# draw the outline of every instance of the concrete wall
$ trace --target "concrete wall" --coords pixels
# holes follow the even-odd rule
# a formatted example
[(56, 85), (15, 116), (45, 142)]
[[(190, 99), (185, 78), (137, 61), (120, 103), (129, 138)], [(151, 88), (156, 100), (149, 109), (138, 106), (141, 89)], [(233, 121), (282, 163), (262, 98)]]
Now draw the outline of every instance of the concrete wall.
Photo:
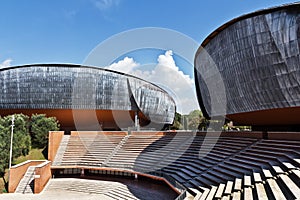
[(48, 160), (52, 162), (53, 162), (56, 155), (58, 149), (60, 145), (60, 143), (63, 137), (64, 133), (64, 131), (50, 131), (49, 134), (48, 151)]
[(156, 135), (161, 136), (166, 134), (166, 132), (160, 131), (133, 131), (132, 130), (131, 135)]
[(71, 131), (71, 136), (77, 136), (81, 134), (98, 134), (113, 135), (119, 135), (124, 136), (128, 135), (128, 132), (126, 131)]
[(26, 172), (29, 166), (35, 166), (44, 162), (46, 161), (44, 160), (38, 160), (40, 161), (34, 160), (29, 160), (14, 166), (10, 168), (9, 181), (9, 185), (8, 192), (11, 193), (15, 192), (16, 189), (21, 179), (22, 179)]
[(51, 177), (51, 162), (49, 161), (47, 161), (39, 165), (35, 168), (35, 175), (34, 186), (34, 193), (40, 193), (44, 188), (48, 182)]
[[(248, 138), (265, 139), (286, 140), (300, 140), (300, 132), (275, 132), (267, 131), (269, 132), (257, 131), (229, 131), (219, 132), (215, 131), (203, 132), (198, 131), (196, 134), (199, 136), (203, 136), (203, 137), (207, 136), (212, 137), (243, 137)], [(131, 135), (159, 135), (161, 136), (165, 135), (180, 134), (193, 134), (193, 131), (143, 131), (137, 132), (139, 131), (135, 131), (131, 132)]]
[(253, 138), (262, 139), (263, 137), (263, 132), (259, 132), (243, 131), (228, 131), (226, 132), (197, 132), (197, 135), (204, 136), (208, 136), (215, 137), (213, 136), (228, 137), (240, 137)]
[(299, 142), (300, 138), (300, 133), (298, 132), (267, 132), (267, 135), (268, 139), (277, 140), (298, 140)]
[[(263, 132), (242, 131), (234, 131), (222, 132), (212, 131), (210, 132), (197, 132), (195, 133), (199, 136), (221, 137), (242, 137), (255, 138), (259, 139), (263, 138)], [(156, 135), (160, 136), (176, 134), (188, 135), (189, 134), (194, 134), (194, 132), (192, 131), (143, 131), (137, 132), (139, 131), (135, 131), (131, 132), (131, 135)]]
[[(137, 175), (136, 177), (142, 176), (145, 177), (149, 178), (156, 181), (161, 181), (168, 185), (172, 190), (179, 194), (182, 192), (178, 190), (180, 189), (178, 188), (177, 188), (173, 185), (166, 179), (162, 177), (148, 174), (134, 171), (130, 170), (113, 168), (105, 167), (88, 167), (84, 166), (80, 167), (76, 166), (70, 167), (65, 167), (57, 166), (51, 168), (53, 172), (62, 170), (68, 168), (76, 169), (80, 169), (81, 171), (86, 170), (96, 170), (104, 172), (107, 172), (102, 174), (109, 174), (112, 176), (120, 176), (122, 172), (127, 174), (131, 174), (133, 176)], [(84, 174), (81, 174), (82, 177), (84, 177)]]

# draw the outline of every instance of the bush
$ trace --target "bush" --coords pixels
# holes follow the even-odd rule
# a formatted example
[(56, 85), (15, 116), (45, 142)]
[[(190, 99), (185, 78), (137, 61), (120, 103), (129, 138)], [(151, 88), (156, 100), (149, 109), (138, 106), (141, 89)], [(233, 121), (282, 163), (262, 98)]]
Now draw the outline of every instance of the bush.
[(57, 121), (55, 117), (46, 117), (46, 115), (44, 114), (35, 114), (31, 116), (31, 135), (33, 147), (38, 148), (44, 148), (46, 147), (48, 143), (48, 139), (49, 131), (58, 131), (60, 126), (58, 121)]
[[(29, 117), (25, 115), (21, 114), (15, 114), (14, 117), (15, 117), (14, 124), (13, 144), (12, 153), (12, 159), (16, 158), (22, 155), (27, 155), (30, 150), (31, 146), (31, 140), (29, 132)], [(4, 176), (5, 170), (8, 167), (9, 161), (10, 146), (12, 122), (12, 115), (1, 118), (0, 116), (0, 176)]]
[[(21, 156), (26, 156), (30, 152), (31, 146), (39, 148), (45, 148), (48, 143), (48, 131), (58, 131), (60, 126), (55, 117), (47, 117), (43, 114), (35, 114), (31, 116), (31, 119), (27, 116), (23, 114), (15, 114), (14, 117), (15, 118), (14, 123), (13, 148), (12, 152), (13, 160)], [(5, 169), (8, 168), (9, 162), (10, 147), (10, 143), (12, 123), (12, 115), (8, 115), (10, 116), (0, 117), (0, 177), (3, 177), (5, 173)], [(31, 129), (31, 134), (29, 133)]]

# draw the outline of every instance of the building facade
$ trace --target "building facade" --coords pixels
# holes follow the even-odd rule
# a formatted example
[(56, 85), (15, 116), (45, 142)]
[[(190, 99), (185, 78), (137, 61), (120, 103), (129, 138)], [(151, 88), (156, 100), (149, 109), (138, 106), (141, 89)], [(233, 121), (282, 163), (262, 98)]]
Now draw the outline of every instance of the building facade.
[[(201, 108), (206, 117), (211, 117), (223, 114), (212, 109), (211, 100), (213, 94), (215, 98), (220, 98), (218, 102), (226, 104), (226, 117), (240, 124), (264, 128), (276, 127), (280, 129), (290, 127), (299, 128), (300, 120), (299, 116), (300, 112), (300, 3), (295, 3), (262, 10), (241, 16), (230, 21), (220, 27), (213, 32), (206, 38), (197, 52), (195, 58), (195, 74), (197, 93)], [(223, 95), (208, 90), (206, 83), (209, 78), (213, 78), (220, 75), (221, 80), (215, 84), (223, 85), (225, 89), (226, 99), (221, 99)], [(210, 69), (216, 67), (218, 72)]]
[(29, 65), (6, 68), (0, 70), (0, 114), (3, 115), (23, 112), (25, 114), (40, 113), (44, 113), (50, 116), (55, 116), (60, 122), (62, 127), (73, 129), (79, 126), (87, 130), (92, 129), (94, 121), (93, 117), (97, 119), (102, 129), (115, 130), (132, 126), (136, 123), (136, 118), (140, 118), (140, 125), (143, 126), (149, 124), (156, 126), (162, 126), (166, 124), (172, 124), (174, 118), (176, 107), (173, 98), (163, 89), (151, 83), (133, 76), (101, 68), (77, 65), (65, 64), (39, 64), (35, 65)]

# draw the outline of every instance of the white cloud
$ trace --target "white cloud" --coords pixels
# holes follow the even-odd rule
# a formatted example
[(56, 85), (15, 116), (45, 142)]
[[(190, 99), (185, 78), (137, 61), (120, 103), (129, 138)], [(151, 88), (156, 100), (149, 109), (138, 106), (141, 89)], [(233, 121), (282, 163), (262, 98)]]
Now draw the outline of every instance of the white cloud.
[(122, 72), (125, 73), (129, 73), (133, 71), (135, 67), (139, 66), (139, 63), (135, 62), (133, 58), (125, 57), (124, 59), (119, 61), (116, 63), (114, 63), (107, 67), (105, 68), (109, 69)]
[(173, 58), (173, 54), (171, 50), (165, 52), (165, 54), (161, 55), (157, 58), (158, 63), (152, 71), (146, 71), (136, 70), (132, 72), (132, 74), (139, 77), (167, 88), (173, 92), (176, 96), (176, 103), (178, 107), (178, 111), (184, 114), (186, 114), (195, 109), (199, 109), (196, 96), (195, 95), (194, 84), (194, 80), (190, 78), (190, 76), (185, 74), (177, 67), (175, 62)]
[(11, 65), (12, 59), (8, 59), (4, 60), (1, 64), (0, 62), (0, 68), (4, 68), (12, 66)]
[(120, 1), (121, 0), (95, 0), (94, 3), (97, 8), (101, 11), (105, 11), (111, 8), (119, 5)]
[(117, 63), (113, 64), (106, 68), (112, 69), (117, 71), (121, 71), (136, 76), (154, 83), (175, 94), (175, 99), (178, 110), (181, 114), (186, 114), (195, 109), (199, 109), (194, 87), (194, 80), (190, 76), (183, 73), (176, 64), (173, 58), (173, 54), (171, 50), (164, 52), (166, 53), (158, 56), (157, 63), (152, 70), (141, 70), (142, 66), (134, 61), (134, 59), (127, 57)]

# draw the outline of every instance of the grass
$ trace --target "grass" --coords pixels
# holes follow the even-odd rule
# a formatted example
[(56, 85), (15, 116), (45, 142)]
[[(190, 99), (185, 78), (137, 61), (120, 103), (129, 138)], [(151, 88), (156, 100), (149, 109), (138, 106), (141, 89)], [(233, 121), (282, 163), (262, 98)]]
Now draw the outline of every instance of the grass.
[[(5, 186), (2, 176), (0, 179), (0, 194), (4, 193), (5, 192), (6, 194)], [(9, 179), (8, 178), (8, 171), (7, 169), (4, 178), (5, 176), (5, 180)]]
[[(31, 150), (27, 156), (21, 156), (14, 160), (13, 159), (13, 164), (18, 164), (28, 160), (44, 160), (45, 158), (43, 154), (42, 153), (43, 149), (31, 149)], [(0, 179), (0, 194), (4, 192), (5, 192), (5, 188), (4, 183), (2, 177)], [(8, 173), (6, 172), (5, 176), (5, 180), (9, 179), (8, 178)]]
[(31, 149), (31, 150), (27, 156), (21, 156), (13, 161), (14, 164), (18, 164), (28, 160), (44, 160), (45, 158), (43, 154), (42, 153), (43, 149)]
[(4, 189), (5, 186), (4, 185), (3, 179), (1, 179), (0, 182), (0, 190), (1, 188), (0, 194), (5, 192)]

